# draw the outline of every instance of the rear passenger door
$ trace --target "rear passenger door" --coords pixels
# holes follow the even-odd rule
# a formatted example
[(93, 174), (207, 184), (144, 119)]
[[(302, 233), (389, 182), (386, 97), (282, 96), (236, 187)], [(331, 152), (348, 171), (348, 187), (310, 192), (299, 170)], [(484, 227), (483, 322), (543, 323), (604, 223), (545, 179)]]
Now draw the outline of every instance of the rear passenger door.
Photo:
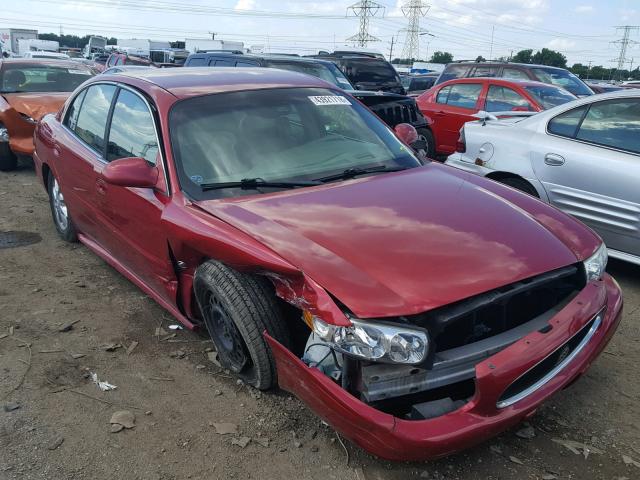
[(481, 81), (477, 83), (462, 83), (446, 86), (439, 91), (436, 97), (436, 103), (434, 107), (432, 128), (436, 143), (437, 153), (448, 154), (454, 153), (460, 130), (465, 123), (477, 119), (473, 115), (478, 112), (484, 85)]
[(81, 232), (100, 244), (104, 242), (105, 226), (104, 215), (98, 206), (97, 189), (101, 180), (100, 173), (105, 164), (103, 155), (105, 144), (105, 133), (110, 107), (117, 88), (111, 84), (93, 84), (81, 92), (72, 100), (63, 120), (62, 136), (56, 142), (53, 153), (57, 158), (55, 162), (58, 178), (72, 217)]
[(576, 217), (593, 228), (603, 237), (608, 247), (638, 256), (640, 252), (640, 99), (623, 98), (596, 102), (590, 105), (578, 107), (553, 118), (548, 122), (544, 138), (538, 137), (532, 143), (532, 160), (536, 174), (542, 182), (553, 205)]

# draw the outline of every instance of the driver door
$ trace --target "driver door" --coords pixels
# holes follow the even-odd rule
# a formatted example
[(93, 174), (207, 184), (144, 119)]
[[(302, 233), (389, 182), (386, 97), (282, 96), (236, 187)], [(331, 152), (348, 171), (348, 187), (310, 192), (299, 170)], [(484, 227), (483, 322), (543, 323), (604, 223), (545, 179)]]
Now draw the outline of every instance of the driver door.
[(175, 301), (175, 294), (173, 290), (175, 275), (169, 256), (167, 238), (162, 222), (162, 214), (170, 199), (164, 172), (161, 148), (156, 130), (156, 122), (149, 103), (140, 94), (127, 88), (119, 88), (116, 94), (110, 121), (107, 130), (107, 143), (105, 159), (107, 163), (126, 157), (141, 157), (159, 168), (161, 181), (155, 189), (117, 186), (101, 181), (96, 195), (105, 220), (108, 224), (104, 241), (106, 248), (131, 272), (164, 298)]

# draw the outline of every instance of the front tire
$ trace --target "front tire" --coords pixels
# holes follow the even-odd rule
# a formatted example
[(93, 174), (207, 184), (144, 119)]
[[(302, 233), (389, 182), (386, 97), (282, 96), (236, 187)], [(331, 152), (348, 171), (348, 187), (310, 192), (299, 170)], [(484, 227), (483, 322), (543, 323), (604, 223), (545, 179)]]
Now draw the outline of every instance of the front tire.
[(499, 182), (533, 196), (539, 199), (539, 195), (535, 188), (528, 182), (522, 178), (512, 177), (508, 177), (499, 180)]
[(275, 362), (271, 351), (263, 336), (264, 331), (285, 346), (289, 344), (289, 331), (276, 300), (275, 294), (266, 278), (253, 275), (243, 274), (214, 261), (208, 261), (196, 269), (194, 281), (194, 292), (207, 330), (217, 350), (220, 363), (246, 383), (258, 389), (264, 390), (274, 387), (277, 383)]
[(423, 149), (426, 157), (430, 159), (435, 160), (436, 156), (435, 144), (435, 140), (432, 133), (429, 129), (421, 128), (417, 130), (419, 137), (419, 141), (423, 141), (425, 145)]
[(17, 157), (10, 148), (9, 143), (7, 142), (0, 142), (0, 171), (9, 171), (14, 170), (17, 166)]
[(48, 182), (49, 202), (55, 227), (62, 239), (71, 243), (77, 242), (77, 233), (74, 225), (69, 213), (64, 197), (60, 189), (58, 182), (53, 173), (50, 173), (48, 177)]

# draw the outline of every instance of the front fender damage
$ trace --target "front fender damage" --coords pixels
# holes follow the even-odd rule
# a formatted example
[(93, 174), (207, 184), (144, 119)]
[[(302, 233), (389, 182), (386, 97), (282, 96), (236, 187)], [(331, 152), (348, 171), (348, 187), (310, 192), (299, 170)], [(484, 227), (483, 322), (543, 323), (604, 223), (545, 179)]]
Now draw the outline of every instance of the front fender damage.
[(270, 272), (264, 274), (271, 280), (275, 287), (277, 295), (288, 303), (302, 310), (307, 310), (312, 314), (321, 318), (326, 322), (338, 326), (350, 326), (351, 324), (344, 314), (325, 290), (317, 283), (312, 279), (301, 272), (299, 276), (286, 276)]

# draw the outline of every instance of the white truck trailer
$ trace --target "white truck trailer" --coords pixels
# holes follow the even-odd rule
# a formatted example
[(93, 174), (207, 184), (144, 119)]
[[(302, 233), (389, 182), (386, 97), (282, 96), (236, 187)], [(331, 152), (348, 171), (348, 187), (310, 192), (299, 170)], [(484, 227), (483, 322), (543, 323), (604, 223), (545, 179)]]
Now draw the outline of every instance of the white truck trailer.
[(3, 52), (8, 51), (14, 54), (18, 55), (18, 40), (23, 39), (38, 39), (38, 30), (22, 29), (6, 28), (4, 29), (0, 29), (0, 38), (3, 45)]
[(59, 48), (59, 42), (51, 40), (31, 39), (26, 39), (22, 38), (17, 40), (18, 48), (17, 54), (24, 57), (27, 52), (42, 51), (49, 52), (53, 52), (57, 53)]
[(223, 40), (199, 39), (187, 38), (185, 41), (185, 49), (191, 53), (196, 53), (199, 51), (215, 50), (230, 51), (245, 51), (244, 42)]

